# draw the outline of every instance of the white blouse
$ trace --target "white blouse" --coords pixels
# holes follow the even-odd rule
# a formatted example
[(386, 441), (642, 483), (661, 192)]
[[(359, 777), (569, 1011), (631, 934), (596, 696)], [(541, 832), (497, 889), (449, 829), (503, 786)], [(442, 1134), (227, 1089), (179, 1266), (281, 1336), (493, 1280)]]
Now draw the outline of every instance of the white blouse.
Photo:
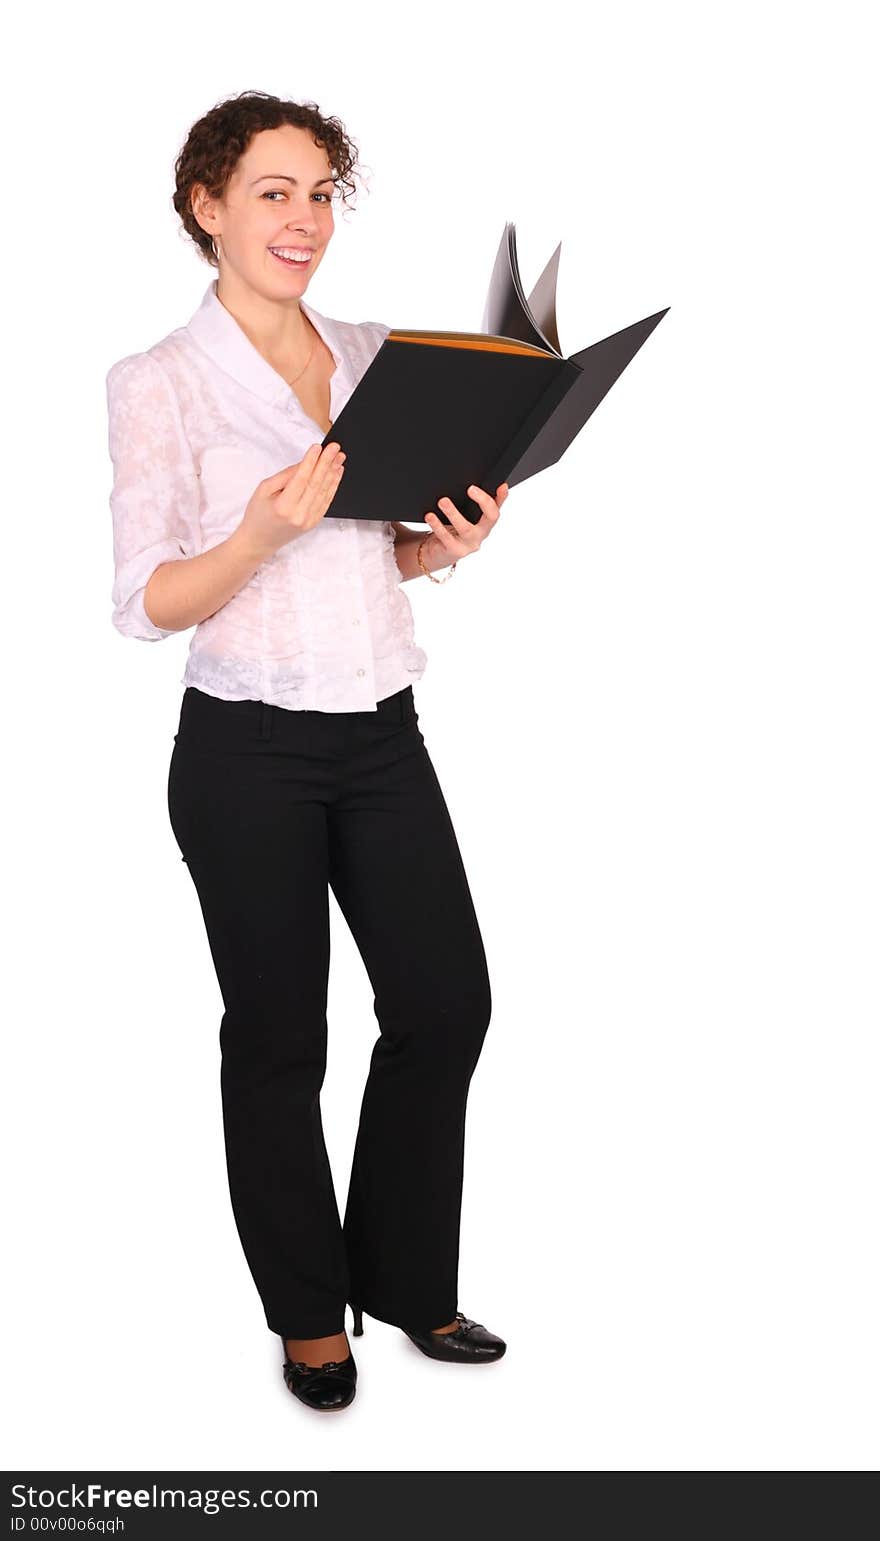
[[(154, 626), (142, 602), (147, 581), (160, 563), (204, 553), (233, 534), (259, 481), (302, 459), (309, 445), (323, 441), (323, 430), (304, 411), (294, 391), (265, 360), (218, 297), (215, 278), (191, 320), (145, 351), (121, 358), (106, 374), (110, 455), (115, 475), (110, 499), (114, 545), (113, 625), (126, 637), (158, 641), (174, 634)], [(329, 712), (374, 711), (379, 701), (421, 677), (428, 658), (414, 641), (413, 616), (394, 554), (394, 529), (390, 522), (333, 518), (332, 502), (320, 523), (276, 552), (226, 604), (194, 628), (182, 683), (227, 700), (256, 699), (285, 708)], [(330, 381), (330, 420), (334, 422), (390, 330), (382, 323), (329, 320), (301, 301), (302, 309), (332, 353), (337, 365)]]

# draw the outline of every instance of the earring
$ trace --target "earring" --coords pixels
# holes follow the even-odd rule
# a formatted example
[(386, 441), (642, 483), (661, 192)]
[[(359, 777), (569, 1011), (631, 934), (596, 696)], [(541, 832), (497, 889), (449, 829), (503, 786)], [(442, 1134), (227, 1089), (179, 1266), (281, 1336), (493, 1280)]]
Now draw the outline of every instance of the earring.
[(219, 264), (219, 253), (217, 248), (217, 244), (215, 239), (212, 235), (211, 240), (212, 248), (215, 259)]

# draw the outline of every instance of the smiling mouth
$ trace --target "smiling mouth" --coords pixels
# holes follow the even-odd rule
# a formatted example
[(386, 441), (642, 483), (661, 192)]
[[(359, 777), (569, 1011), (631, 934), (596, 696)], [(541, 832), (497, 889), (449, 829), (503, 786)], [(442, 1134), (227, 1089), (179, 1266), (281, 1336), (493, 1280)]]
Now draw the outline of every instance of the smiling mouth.
[[(314, 251), (310, 251), (300, 259), (281, 255), (280, 251), (272, 248), (268, 248), (269, 252), (277, 260), (289, 268), (294, 269), (305, 269), (310, 263), (314, 255)], [(302, 248), (304, 254), (306, 249)]]

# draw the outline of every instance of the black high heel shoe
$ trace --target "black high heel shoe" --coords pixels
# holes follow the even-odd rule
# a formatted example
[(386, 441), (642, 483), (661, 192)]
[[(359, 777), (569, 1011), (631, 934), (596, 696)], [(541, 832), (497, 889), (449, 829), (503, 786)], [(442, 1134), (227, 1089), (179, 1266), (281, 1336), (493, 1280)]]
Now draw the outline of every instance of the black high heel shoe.
[[(467, 1318), (460, 1312), (456, 1312), (457, 1328), (447, 1333), (438, 1333), (432, 1330), (402, 1329), (414, 1344), (429, 1357), (449, 1362), (464, 1363), (482, 1363), (493, 1362), (501, 1358), (506, 1350), (506, 1342), (486, 1329), (484, 1325)], [(352, 1306), (354, 1317), (353, 1335), (359, 1336), (363, 1334), (362, 1308)]]
[(352, 1402), (356, 1393), (357, 1370), (354, 1358), (350, 1353), (343, 1361), (325, 1361), (321, 1367), (310, 1366), (301, 1361), (290, 1360), (285, 1341), (282, 1337), (284, 1355), (283, 1374), (288, 1389), (304, 1404), (316, 1410), (341, 1410)]

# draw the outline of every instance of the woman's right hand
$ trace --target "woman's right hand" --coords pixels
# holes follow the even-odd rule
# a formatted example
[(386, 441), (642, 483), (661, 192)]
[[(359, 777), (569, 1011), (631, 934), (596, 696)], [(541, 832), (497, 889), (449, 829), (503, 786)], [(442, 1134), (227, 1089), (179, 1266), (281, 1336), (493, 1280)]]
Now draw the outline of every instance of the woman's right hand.
[(332, 442), (322, 449), (319, 443), (311, 445), (300, 463), (289, 466), (260, 482), (246, 507), (239, 530), (248, 547), (261, 555), (261, 561), (274, 555), (280, 548), (313, 528), (325, 515), (339, 486), (344, 468), (345, 455), (338, 443)]

